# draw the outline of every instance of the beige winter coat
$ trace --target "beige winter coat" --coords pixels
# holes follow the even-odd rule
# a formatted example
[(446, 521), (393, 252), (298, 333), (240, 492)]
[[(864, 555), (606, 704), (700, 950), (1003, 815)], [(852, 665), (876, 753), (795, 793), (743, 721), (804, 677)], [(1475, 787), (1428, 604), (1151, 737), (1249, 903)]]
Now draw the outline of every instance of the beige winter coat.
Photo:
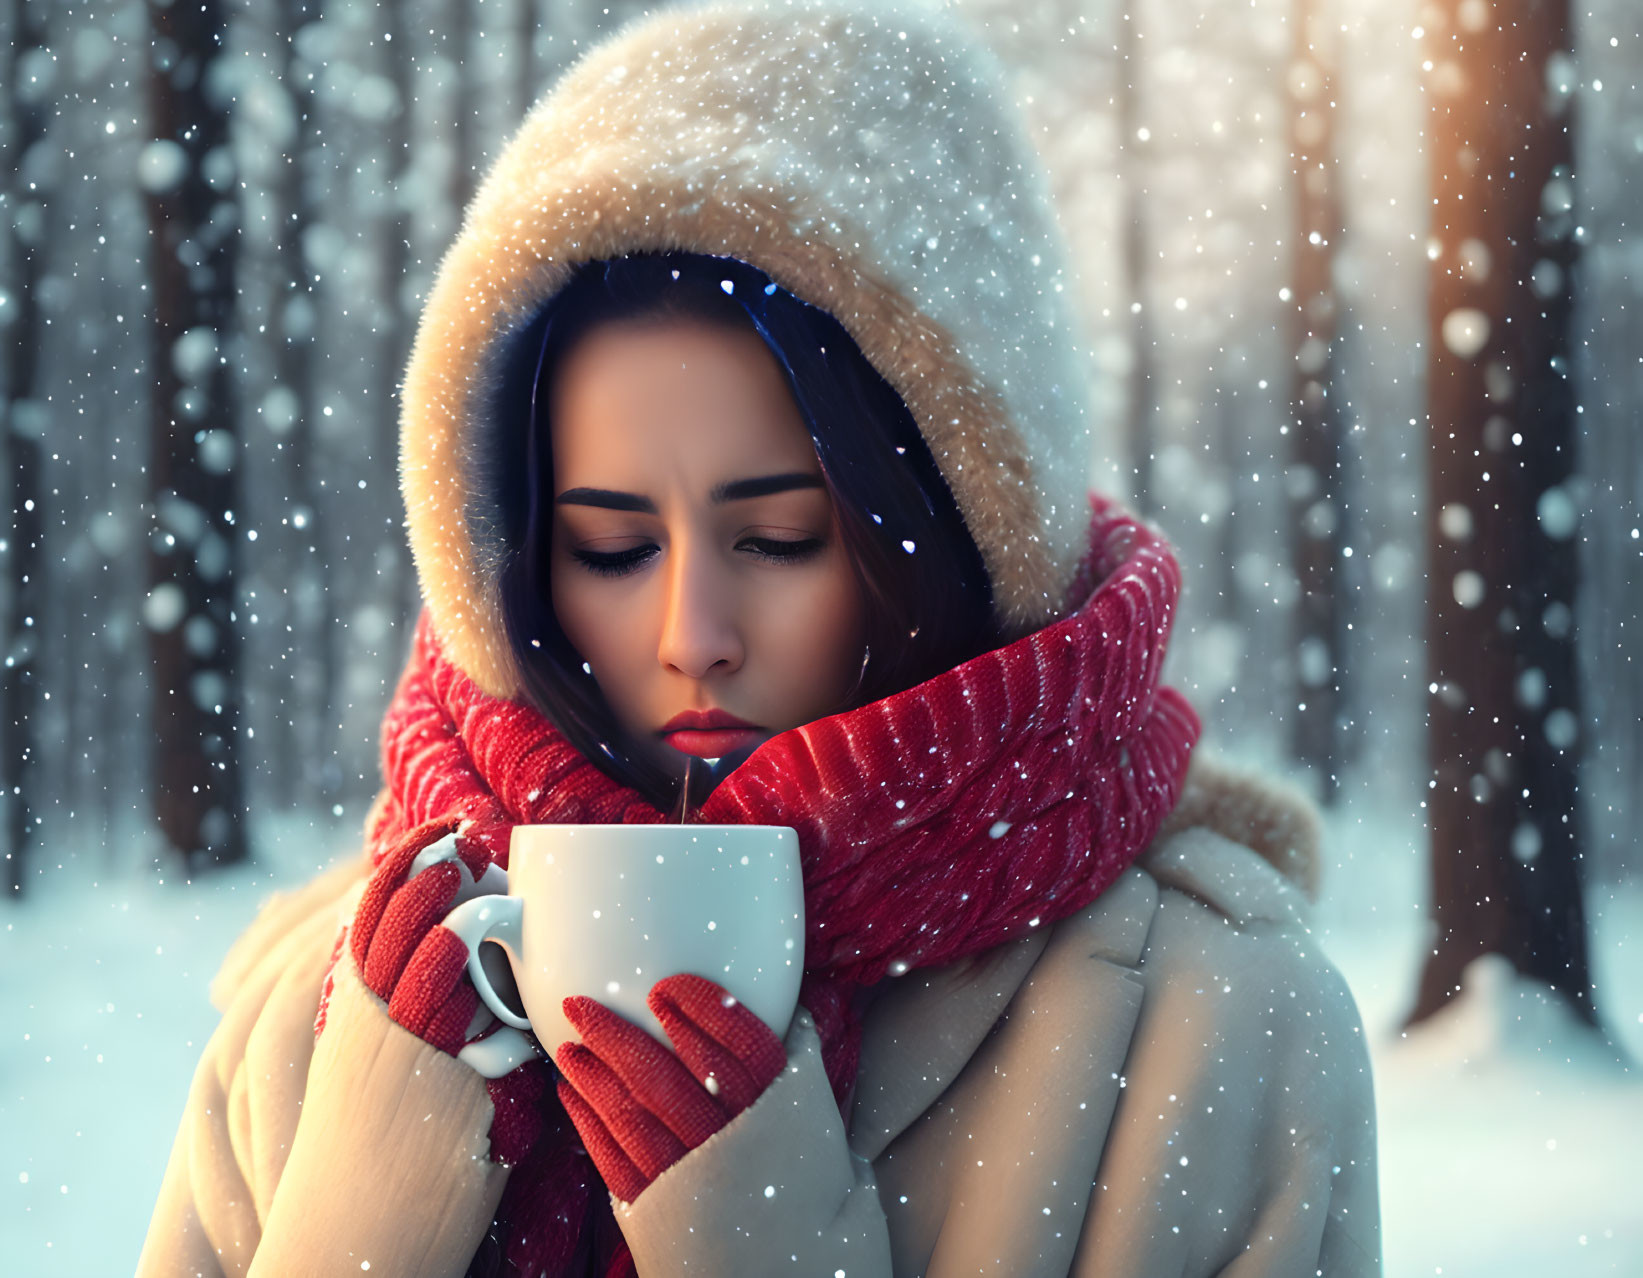
[[(1307, 930), (1305, 896), (1270, 862), (1293, 849), (1270, 798), (1246, 780), (1206, 801), (1201, 779), (1164, 837), (1087, 910), (986, 955), (978, 966), (921, 971), (887, 984), (867, 1015), (858, 1084), (846, 1126), (823, 1075), (815, 1028), (801, 1011), (786, 1039), (789, 1067), (754, 1105), (616, 1212), (641, 1274), (1054, 1275), (1149, 1278), (1380, 1273), (1374, 1111), (1367, 1050), (1352, 997)], [(399, 1275), (430, 1278), (461, 1276), (495, 1210), (508, 1174), (486, 1158), (491, 1102), (480, 1077), (395, 1024), (345, 960), (317, 1049), (310, 1029), (338, 915), (358, 897), (360, 864), (343, 865), (266, 910), (228, 956), (213, 992), (225, 1015), (199, 1066), (139, 1266), (139, 1275)]]

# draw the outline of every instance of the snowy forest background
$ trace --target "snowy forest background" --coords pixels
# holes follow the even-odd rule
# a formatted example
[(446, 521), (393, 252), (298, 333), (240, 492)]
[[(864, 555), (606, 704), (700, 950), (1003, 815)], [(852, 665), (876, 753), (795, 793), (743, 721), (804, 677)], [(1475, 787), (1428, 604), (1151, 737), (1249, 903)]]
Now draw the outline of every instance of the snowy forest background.
[[(1376, 1060), (1388, 1274), (1643, 1274), (1643, 1096), (1643, 842), (1636, 833), (1643, 762), (1643, 313), (1642, 31), (1631, 0), (1251, 0), (1247, 6), (1194, 0), (963, 0), (955, 5), (1003, 60), (1043, 154), (1080, 275), (1094, 399), (1109, 448), (1091, 461), (1091, 484), (1141, 507), (1179, 546), (1187, 582), (1169, 673), (1205, 716), (1207, 748), (1289, 777), (1325, 805), (1329, 835), (1317, 931), (1357, 993)], [(227, 945), (266, 894), (352, 852), (378, 781), (377, 726), (404, 659), (418, 597), (396, 486), (396, 390), (421, 303), (470, 191), (526, 108), (587, 43), (651, 6), (617, 0), (270, 0), (266, 3), (4, 0), (0, 12), (0, 432), (10, 491), (0, 523), (0, 821), (8, 901), (0, 909), (0, 1223), (11, 1273), (102, 1273), (134, 1263), (199, 1047), (215, 1022), (204, 988)]]

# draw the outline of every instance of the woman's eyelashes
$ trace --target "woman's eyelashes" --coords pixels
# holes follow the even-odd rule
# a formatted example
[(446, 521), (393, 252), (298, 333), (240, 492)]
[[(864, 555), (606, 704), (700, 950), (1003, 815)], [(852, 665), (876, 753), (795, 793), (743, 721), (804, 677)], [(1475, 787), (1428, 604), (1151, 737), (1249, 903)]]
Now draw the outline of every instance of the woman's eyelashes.
[[(788, 564), (809, 559), (821, 550), (825, 543), (821, 538), (790, 539), (746, 538), (737, 547), (750, 547), (750, 555), (766, 562)], [(574, 549), (571, 554), (586, 570), (602, 576), (622, 576), (634, 571), (658, 549), (647, 543), (621, 552), (605, 553)]]
[(643, 558), (647, 557), (651, 547), (639, 547), (632, 550), (613, 554), (605, 554), (572, 549), (572, 557), (588, 571), (604, 576), (620, 576), (632, 571)]

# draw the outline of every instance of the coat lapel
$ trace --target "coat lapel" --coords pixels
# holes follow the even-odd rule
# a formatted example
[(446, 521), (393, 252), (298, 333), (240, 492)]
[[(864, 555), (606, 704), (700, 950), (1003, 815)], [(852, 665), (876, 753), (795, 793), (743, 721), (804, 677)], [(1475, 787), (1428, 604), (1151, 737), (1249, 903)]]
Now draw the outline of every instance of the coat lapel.
[[(1086, 958), (1106, 960), (1106, 964), (1067, 970), (1100, 976), (1112, 965), (1129, 970), (1138, 963), (1157, 902), (1157, 889), (1150, 877), (1132, 869), (1082, 912), (1051, 928), (1046, 928), (968, 960), (915, 972), (886, 984), (865, 1015), (856, 1090), (850, 1116), (850, 1143), (856, 1155), (873, 1161), (959, 1077), (1025, 985), (1050, 975), (1052, 968), (1039, 969), (1048, 949), (1074, 947)], [(1126, 1048), (1140, 1004), (1130, 998), (1131, 983), (1097, 980), (1091, 988), (1097, 998), (1087, 1012), (1101, 1022), (1102, 1041), (1115, 1039)]]
[(850, 1143), (855, 1154), (872, 1161), (945, 1090), (977, 1051), (1044, 950), (1052, 929), (1045, 929), (984, 953), (937, 968), (916, 970), (905, 977), (886, 982), (864, 1017), (860, 1059), (850, 1121)]

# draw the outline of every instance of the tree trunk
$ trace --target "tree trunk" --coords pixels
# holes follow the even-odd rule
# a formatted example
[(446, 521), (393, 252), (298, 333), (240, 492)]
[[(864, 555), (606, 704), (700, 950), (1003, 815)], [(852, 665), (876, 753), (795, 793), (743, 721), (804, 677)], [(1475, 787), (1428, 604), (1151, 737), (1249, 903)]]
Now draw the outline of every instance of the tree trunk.
[(456, 212), (458, 224), (477, 185), (475, 170), (480, 151), (473, 55), (477, 46), (477, 16), (473, 0), (451, 0), (451, 27), (459, 58), (455, 84), (452, 141), (456, 159), (448, 198), (451, 206)]
[(1118, 129), (1123, 171), (1124, 227), (1123, 262), (1128, 278), (1132, 314), (1131, 335), (1131, 362), (1129, 371), (1127, 452), (1132, 474), (1132, 502), (1134, 510), (1143, 517), (1153, 511), (1154, 432), (1157, 391), (1155, 383), (1156, 352), (1148, 294), (1145, 147), (1140, 139), (1141, 63), (1136, 25), (1140, 17), (1133, 12), (1121, 15), (1118, 102)]
[(514, 40), (517, 49), (514, 67), (517, 78), (515, 90), (521, 120), (534, 104), (539, 91), (536, 38), (540, 23), (535, 0), (518, 0), (515, 16), (516, 26)]
[[(385, 176), (391, 187), (390, 225), (382, 233), (382, 279), (387, 312), (386, 353), (379, 370), (379, 391), (384, 408), (377, 454), (388, 461), (389, 475), (397, 476), (398, 442), (404, 378), (419, 310), (411, 264), (412, 225), (417, 215), (415, 176), (410, 166), (412, 100), (416, 87), (411, 71), (408, 24), (397, 8), (384, 9), (384, 25), (393, 36), (383, 73), (393, 80), (402, 106), (383, 126), (387, 141)], [(400, 519), (393, 519), (380, 540), (383, 564), (391, 574), (380, 602), (398, 642), (390, 642), (380, 659), (390, 663), (410, 654), (410, 633), (416, 618), (415, 602), (419, 597), (415, 568)], [(521, 20), (519, 63), (529, 72), (532, 23)], [(394, 512), (402, 510), (402, 499), (396, 493), (387, 500)], [(398, 669), (387, 669), (390, 688), (397, 677)]]
[(279, 253), (290, 286), (279, 309), (275, 367), (278, 380), (292, 392), (293, 423), (290, 443), (295, 492), (301, 499), (290, 530), (293, 560), (287, 567), (290, 595), (290, 695), (288, 733), (288, 803), (307, 808), (318, 807), (322, 798), (321, 766), (330, 749), (329, 715), (337, 683), (328, 647), (332, 624), (331, 557), (321, 549), (329, 545), (326, 493), (321, 489), (316, 440), (315, 347), (321, 300), (304, 249), (304, 234), (320, 220), (312, 192), (320, 185), (316, 170), (326, 162), (323, 148), (313, 145), (318, 132), (315, 86), (324, 69), (316, 57), (305, 56), (305, 30), (320, 20), (316, 0), (280, 0), (280, 24), (289, 41), (285, 76), (296, 113), (296, 137), (293, 147), (292, 179), (284, 197), (284, 227)]
[(154, 720), (155, 811), (161, 831), (188, 868), (242, 860), (247, 849), (237, 737), (239, 730), (238, 644), (234, 608), (236, 449), (227, 362), (216, 353), (231, 326), (233, 310), (233, 248), (238, 222), (224, 89), (213, 84), (213, 68), (227, 37), (218, 0), (197, 0), (187, 5), (151, 6), (150, 117), (154, 133), (139, 162), (148, 197), (152, 249), (149, 264), (154, 311), (151, 489), (158, 526), (150, 544), (150, 595), (145, 608), (155, 689)]
[(9, 466), (10, 525), (0, 543), (8, 596), (3, 667), (0, 671), (0, 781), (5, 797), (6, 897), (20, 897), (37, 835), (38, 818), (32, 802), (36, 794), (37, 724), (41, 690), (34, 665), (39, 652), (37, 621), (43, 600), (41, 540), (44, 530), (41, 484), (41, 440), (45, 426), (45, 407), (36, 397), (40, 342), (35, 302), (51, 194), (27, 182), (27, 151), (43, 138), (51, 84), (40, 78), (49, 68), (45, 51), (44, 15), (40, 7), (14, 0), (9, 15), (9, 51), (3, 81), (10, 124), (5, 141), (6, 167), (14, 176), (2, 204), (9, 240), (6, 275), (0, 277), (0, 348), (4, 350), (4, 399), (0, 414)]
[(1582, 822), (1576, 783), (1582, 732), (1571, 622), (1575, 575), (1575, 502), (1567, 486), (1573, 467), (1575, 404), (1567, 364), (1575, 251), (1570, 126), (1574, 84), (1566, 0), (1520, 0), (1492, 8), (1467, 0), (1443, 0), (1429, 9), (1423, 45), (1433, 67), (1429, 75), (1433, 207), (1429, 345), (1430, 453), (1428, 644), (1432, 786), (1429, 792), (1434, 936), (1410, 1022), (1430, 1016), (1457, 990), (1465, 964), (1486, 951), (1504, 955), (1525, 975), (1564, 990), (1581, 1016), (1595, 1025), (1581, 886)]
[(1341, 677), (1345, 614), (1340, 568), (1346, 511), (1341, 490), (1341, 416), (1334, 391), (1337, 318), (1333, 274), (1334, 251), (1341, 229), (1334, 156), (1334, 40), (1317, 0), (1298, 0), (1295, 10), (1297, 39), (1289, 69), (1289, 125), (1294, 177), (1295, 227), (1292, 249), (1291, 403), (1289, 470), (1291, 548), (1300, 594), (1294, 617), (1294, 654), (1299, 684), (1296, 712), (1291, 721), (1291, 753), (1313, 773), (1325, 803), (1332, 803), (1339, 794), (1344, 710)]

